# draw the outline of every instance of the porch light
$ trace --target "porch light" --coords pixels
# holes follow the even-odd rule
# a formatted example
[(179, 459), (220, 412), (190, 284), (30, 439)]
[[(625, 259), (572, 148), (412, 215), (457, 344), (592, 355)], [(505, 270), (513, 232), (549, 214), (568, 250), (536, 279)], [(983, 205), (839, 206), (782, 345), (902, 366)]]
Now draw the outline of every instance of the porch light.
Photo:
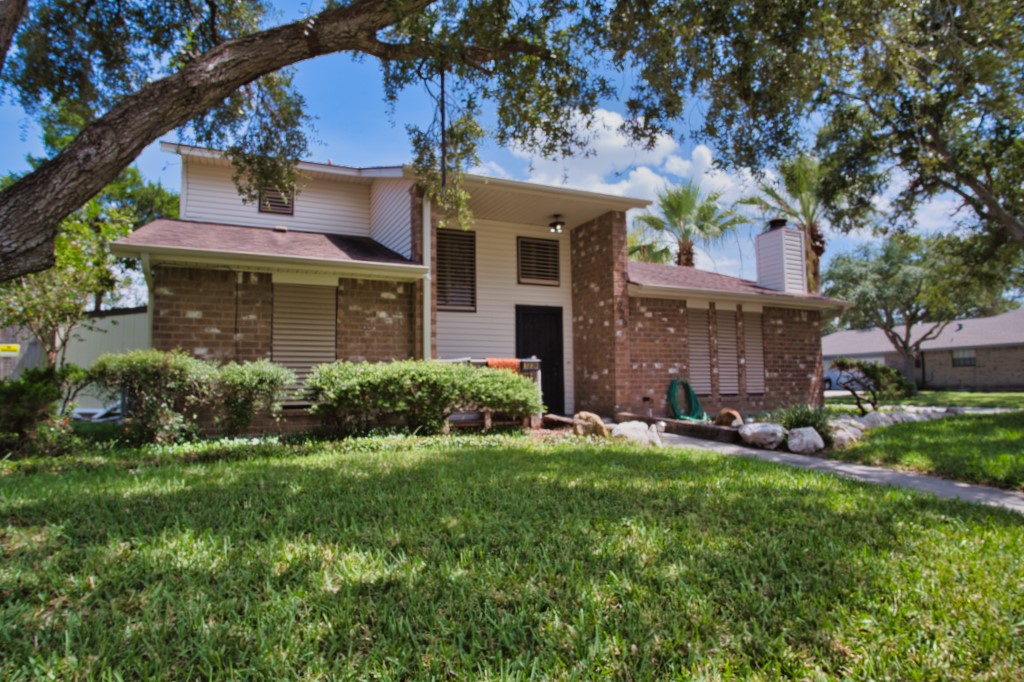
[(565, 225), (565, 221), (561, 219), (561, 214), (555, 214), (551, 217), (555, 220), (549, 224), (549, 232), (556, 234), (561, 234)]

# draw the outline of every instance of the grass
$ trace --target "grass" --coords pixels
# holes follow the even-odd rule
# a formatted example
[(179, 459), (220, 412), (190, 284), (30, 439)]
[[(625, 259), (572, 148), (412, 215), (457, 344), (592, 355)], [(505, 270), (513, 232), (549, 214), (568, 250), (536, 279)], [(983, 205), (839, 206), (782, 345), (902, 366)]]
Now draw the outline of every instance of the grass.
[(899, 424), (866, 432), (864, 440), (849, 449), (834, 452), (833, 456), (844, 460), (928, 473), (960, 481), (985, 484), (1010, 489), (1024, 490), (1024, 412), (1009, 412), (997, 414), (967, 415), (931, 421)]
[[(942, 391), (921, 391), (915, 396), (894, 401), (887, 401), (886, 404), (912, 405), (927, 407), (978, 407), (1024, 409), (1024, 392), (1009, 392), (993, 393)], [(848, 395), (826, 398), (826, 405), (854, 405), (854, 399)]]
[(674, 449), (646, 450), (593, 444), (536, 446), (523, 438), (385, 439), (298, 445), (256, 444), (239, 441), (204, 446), (95, 453), (80, 459), (0, 462), (0, 679), (42, 678), (437, 679), (780, 679), (1021, 679), (1024, 668), (1024, 518), (1010, 513), (743, 459)]

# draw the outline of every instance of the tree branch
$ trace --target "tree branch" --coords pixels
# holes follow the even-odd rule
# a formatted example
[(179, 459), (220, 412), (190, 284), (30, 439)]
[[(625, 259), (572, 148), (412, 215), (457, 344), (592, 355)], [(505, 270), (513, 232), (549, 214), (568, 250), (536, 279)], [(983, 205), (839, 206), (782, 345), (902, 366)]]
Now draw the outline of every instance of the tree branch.
[[(53, 263), (53, 239), (59, 222), (97, 193), (153, 141), (222, 101), (238, 87), (283, 67), (324, 54), (345, 51), (380, 50), (376, 33), (401, 19), (390, 0), (357, 0), (353, 4), (326, 10), (310, 18), (228, 41), (199, 56), (174, 74), (148, 84), (124, 98), (99, 119), (89, 125), (59, 155), (0, 193), (0, 281), (47, 268)], [(418, 12), (436, 0), (408, 0), (402, 5), (404, 12)], [(388, 58), (410, 58), (407, 50), (394, 50)], [(491, 54), (484, 50), (472, 50), (471, 55), (477, 59)], [(0, 0), (6, 10), (10, 0)]]
[(27, 8), (28, 0), (0, 0), (0, 75), (2, 75), (6, 57), (10, 50), (14, 36)]

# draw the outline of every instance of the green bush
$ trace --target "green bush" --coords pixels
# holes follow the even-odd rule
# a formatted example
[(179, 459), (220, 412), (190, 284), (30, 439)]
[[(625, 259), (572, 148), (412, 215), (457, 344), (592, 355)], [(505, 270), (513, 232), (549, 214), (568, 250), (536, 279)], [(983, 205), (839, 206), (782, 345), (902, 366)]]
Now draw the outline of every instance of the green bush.
[(436, 433), (444, 430), (448, 416), (454, 412), (485, 409), (517, 418), (540, 412), (542, 408), (535, 384), (523, 376), (511, 372), (443, 362), (410, 360), (387, 363), (355, 363), (341, 362), (318, 366), (306, 380), (307, 395), (314, 404), (311, 411), (320, 416), (326, 428), (345, 433), (363, 433), (374, 429), (405, 428), (415, 432)]
[(797, 404), (775, 410), (770, 414), (770, 421), (781, 425), (788, 430), (806, 427), (813, 427), (822, 438), (827, 447), (832, 447), (833, 440), (829, 423), (830, 411), (824, 408), (817, 408), (804, 404)]
[(231, 435), (236, 435), (246, 430), (251, 424), (257, 412), (261, 410), (277, 411), (284, 387), (295, 383), (296, 379), (295, 374), (290, 370), (265, 359), (258, 361), (240, 364), (232, 362), (221, 367), (218, 372), (217, 382), (220, 405), (225, 415), (224, 419), (225, 431)]
[(839, 370), (841, 374), (837, 382), (838, 386), (849, 391), (862, 415), (868, 412), (865, 403), (869, 404), (873, 410), (877, 410), (879, 405), (885, 401), (890, 401), (913, 396), (916, 392), (916, 386), (908, 380), (896, 369), (879, 363), (856, 360), (840, 356), (831, 362), (830, 367)]
[(137, 350), (122, 354), (104, 354), (94, 364), (90, 374), (94, 384), (107, 391), (114, 397), (120, 396), (126, 425), (136, 442), (168, 442), (195, 436), (199, 432), (194, 411), (210, 397), (215, 386), (216, 367), (212, 364), (192, 357), (180, 351)]
[(56, 402), (61, 398), (62, 392), (59, 373), (52, 367), (42, 369), (32, 368), (26, 369), (17, 379), (0, 381), (0, 450), (4, 454), (26, 451), (36, 435), (37, 428), (47, 422), (54, 412)]

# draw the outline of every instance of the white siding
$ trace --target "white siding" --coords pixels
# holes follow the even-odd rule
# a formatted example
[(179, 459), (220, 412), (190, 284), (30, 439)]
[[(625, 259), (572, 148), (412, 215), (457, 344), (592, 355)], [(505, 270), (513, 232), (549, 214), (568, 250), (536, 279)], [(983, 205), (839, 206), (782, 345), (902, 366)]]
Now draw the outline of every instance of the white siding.
[(757, 283), (761, 286), (779, 291), (802, 293), (806, 292), (806, 274), (803, 245), (803, 232), (789, 228), (780, 228), (758, 235), (755, 242), (757, 270)]
[(370, 236), (370, 188), (368, 184), (312, 178), (300, 178), (298, 183), (300, 190), (295, 198), (294, 216), (259, 213), (257, 203), (244, 203), (231, 179), (232, 168), (195, 162), (186, 162), (182, 194), (183, 220), (253, 226), (270, 228), (281, 225), (299, 231), (310, 231), (361, 236)]
[(410, 191), (413, 185), (411, 181), (400, 179), (376, 179), (372, 185), (370, 195), (370, 213), (371, 217), (370, 236), (376, 241), (407, 258), (411, 258), (412, 252), (411, 216), (412, 204)]
[[(474, 225), (477, 242), (477, 309), (475, 313), (437, 311), (437, 351), (441, 359), (461, 358), (515, 357), (515, 305), (558, 306), (562, 307), (566, 413), (571, 414), (575, 411), (573, 377), (571, 282), (569, 234), (551, 235), (546, 226), (516, 225), (480, 221)], [(517, 284), (517, 236), (557, 239), (560, 243), (559, 253), (561, 277), (559, 287)]]

